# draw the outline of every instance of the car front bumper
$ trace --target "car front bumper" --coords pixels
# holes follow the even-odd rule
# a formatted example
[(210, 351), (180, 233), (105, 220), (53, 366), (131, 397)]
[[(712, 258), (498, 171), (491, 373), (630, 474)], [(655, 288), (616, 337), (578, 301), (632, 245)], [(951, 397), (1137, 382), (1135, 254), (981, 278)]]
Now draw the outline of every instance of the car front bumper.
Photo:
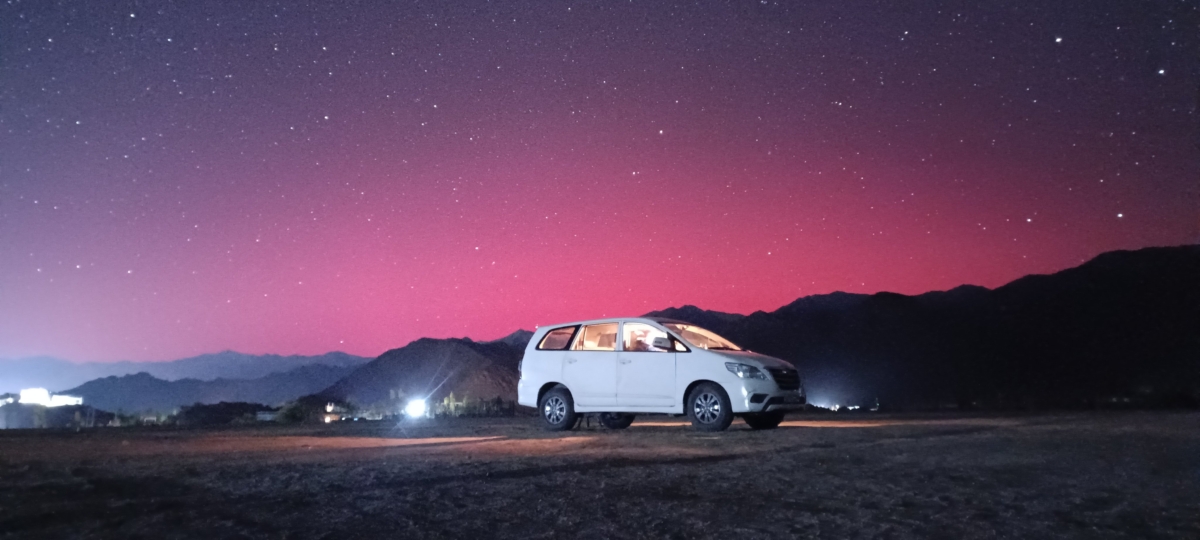
[(806, 397), (804, 394), (793, 391), (786, 394), (788, 395), (771, 396), (766, 399), (758, 412), (795, 411), (804, 410), (807, 404)]
[(744, 380), (739, 388), (727, 389), (735, 413), (749, 413), (783, 411), (797, 411), (805, 409), (807, 402), (805, 391), (802, 387), (797, 390), (782, 390), (772, 381), (752, 380)]

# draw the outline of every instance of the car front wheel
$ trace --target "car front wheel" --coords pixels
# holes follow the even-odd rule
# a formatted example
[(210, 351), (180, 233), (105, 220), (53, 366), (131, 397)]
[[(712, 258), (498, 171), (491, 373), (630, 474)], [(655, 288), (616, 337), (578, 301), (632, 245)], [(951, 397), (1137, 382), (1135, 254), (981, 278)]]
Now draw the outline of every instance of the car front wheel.
[(688, 395), (686, 403), (686, 411), (694, 428), (700, 431), (722, 431), (728, 428), (732, 422), (733, 418), (730, 401), (725, 391), (718, 385), (714, 383), (703, 383), (696, 386)]
[(574, 428), (577, 420), (577, 416), (574, 410), (572, 397), (567, 389), (560, 386), (551, 389), (544, 394), (539, 405), (539, 409), (547, 428), (552, 431), (565, 431)]

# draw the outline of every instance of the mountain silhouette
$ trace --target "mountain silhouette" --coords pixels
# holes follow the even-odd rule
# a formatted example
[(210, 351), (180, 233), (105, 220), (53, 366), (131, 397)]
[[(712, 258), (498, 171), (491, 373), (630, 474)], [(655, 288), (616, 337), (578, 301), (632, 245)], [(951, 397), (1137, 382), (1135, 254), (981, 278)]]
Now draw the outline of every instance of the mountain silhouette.
[[(1200, 398), (1200, 245), (1107, 252), (1079, 266), (1052, 274), (1026, 276), (993, 290), (969, 285), (912, 296), (886, 292), (868, 295), (839, 292), (803, 297), (774, 311), (740, 315), (707, 310), (688, 305), (648, 313), (704, 326), (748, 349), (788, 360), (799, 366), (813, 403), (923, 409), (943, 407), (1081, 407), (1116, 401), (1143, 405), (1193, 403)], [(494, 342), (474, 342), (468, 339), (420, 339), (373, 360), (318, 394), (325, 399), (346, 400), (362, 405), (410, 397), (440, 399), (453, 391), (457, 397), (515, 400), (518, 363), (530, 334), (521, 332)]]
[(350, 366), (304, 365), (282, 373), (275, 373), (255, 379), (219, 379), (208, 381), (189, 379), (166, 381), (144, 372), (130, 375), (111, 376), (90, 381), (62, 393), (84, 398), (84, 404), (112, 412), (123, 411), (127, 413), (149, 411), (168, 413), (182, 406), (198, 403), (209, 404), (224, 402), (248, 402), (275, 406), (318, 391), (350, 374), (355, 368)]
[(521, 329), (495, 341), (496, 342), (501, 342), (521, 350), (524, 350), (533, 335), (533, 332)]
[(806, 377), (811, 399), (816, 402), (870, 405), (876, 402), (899, 407), (974, 406), (1087, 406), (1105, 401), (1130, 399), (1146, 403), (1200, 396), (1200, 245), (1107, 252), (1082, 265), (1050, 275), (1029, 275), (993, 290), (970, 286), (912, 296), (884, 292), (871, 295), (836, 293), (802, 298), (771, 313), (758, 312), (745, 316), (708, 311), (688, 306), (649, 313), (703, 325), (746, 348), (792, 361)]
[(369, 405), (396, 399), (400, 396), (438, 401), (452, 393), (461, 398), (493, 400), (498, 397), (508, 401), (515, 401), (519, 362), (529, 337), (518, 333), (498, 341), (482, 342), (456, 338), (444, 339), (421, 338), (401, 348), (388, 351), (318, 394), (325, 399), (351, 402), (360, 405)]
[(14, 392), (24, 388), (39, 387), (56, 391), (80, 385), (87, 381), (105, 377), (147, 373), (159, 379), (171, 381), (185, 379), (211, 381), (219, 378), (234, 379), (253, 379), (284, 372), (306, 365), (322, 365), (338, 367), (352, 367), (366, 363), (372, 359), (338, 352), (309, 356), (295, 355), (285, 356), (269, 354), (253, 355), (228, 351), (169, 361), (135, 362), (89, 362), (77, 363), (50, 357), (41, 357), (14, 359), (0, 359), (0, 392)]

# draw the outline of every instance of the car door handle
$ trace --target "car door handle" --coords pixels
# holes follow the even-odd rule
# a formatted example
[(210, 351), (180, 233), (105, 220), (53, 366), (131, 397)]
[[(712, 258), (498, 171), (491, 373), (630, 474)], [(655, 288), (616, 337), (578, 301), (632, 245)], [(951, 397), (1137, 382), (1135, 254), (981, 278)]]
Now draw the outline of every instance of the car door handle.
[(622, 364), (628, 364), (632, 361), (628, 359), (621, 359), (620, 362)]
[(569, 358), (568, 360), (567, 358), (567, 363), (575, 363), (577, 360), (573, 358)]

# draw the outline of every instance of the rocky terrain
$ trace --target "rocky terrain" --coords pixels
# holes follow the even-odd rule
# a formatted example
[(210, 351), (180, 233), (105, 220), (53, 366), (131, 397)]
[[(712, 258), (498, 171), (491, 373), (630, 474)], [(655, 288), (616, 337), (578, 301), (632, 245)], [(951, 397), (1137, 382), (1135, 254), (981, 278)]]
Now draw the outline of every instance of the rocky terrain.
[(465, 420), (418, 424), (348, 423), (330, 426), (229, 428), (217, 430), (0, 431), (0, 537), (93, 538), (1017, 538), (1200, 538), (1196, 509), (1200, 506), (1200, 441), (1195, 436), (1198, 414), (1094, 413), (1055, 416), (847, 415), (794, 416), (775, 432), (752, 432), (738, 422), (729, 432), (702, 435), (670, 417), (649, 418), (622, 432), (589, 427), (559, 435), (542, 431), (533, 418)]

